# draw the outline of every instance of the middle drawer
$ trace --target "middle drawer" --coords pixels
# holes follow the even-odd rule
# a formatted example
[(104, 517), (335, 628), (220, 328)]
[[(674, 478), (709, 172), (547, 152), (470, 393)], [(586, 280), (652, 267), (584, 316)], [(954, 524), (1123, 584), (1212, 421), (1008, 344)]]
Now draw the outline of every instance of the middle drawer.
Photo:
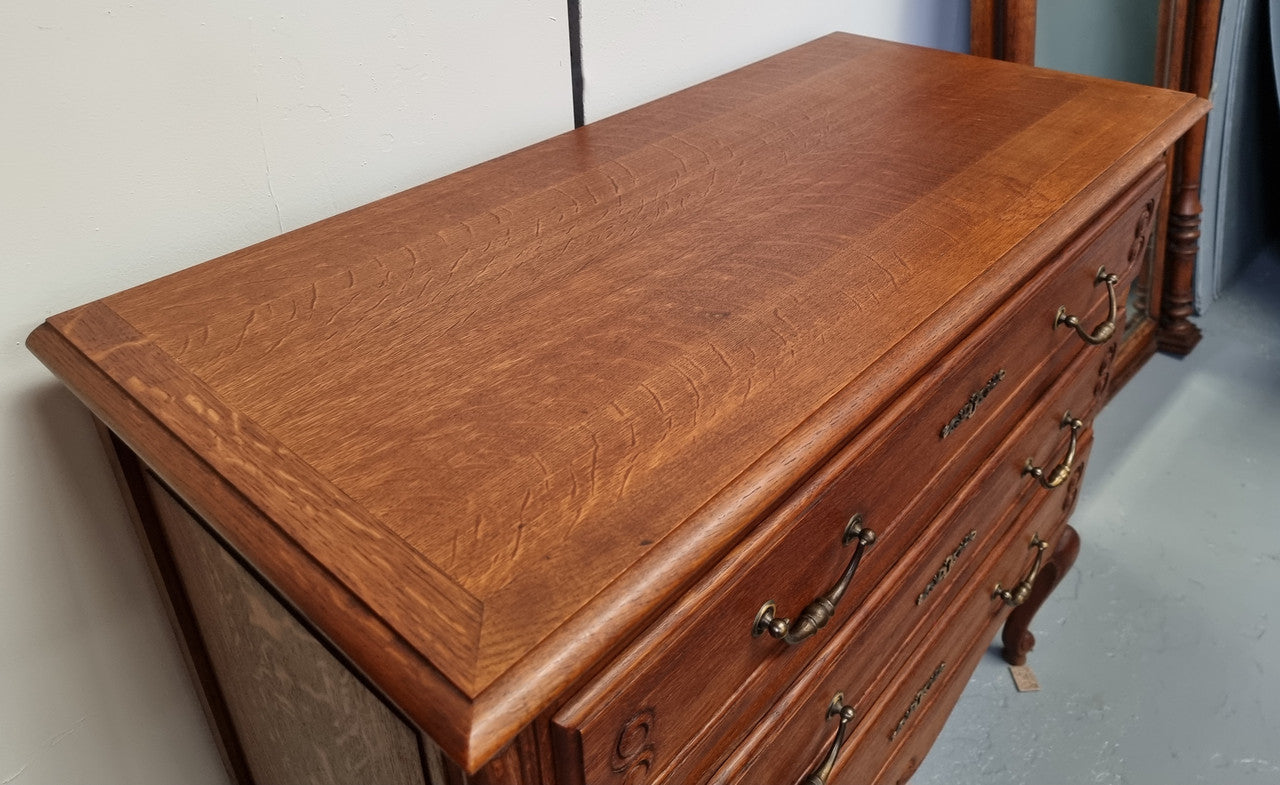
[[(892, 757), (895, 771), (906, 768), (930, 746), (979, 657), (985, 652), (997, 627), (1009, 615), (1010, 607), (995, 591), (1013, 588), (1050, 562), (1059, 547), (1074, 498), (1066, 493), (1038, 496), (1003, 520), (981, 554), (969, 563), (970, 580), (955, 583), (945, 601), (911, 627), (896, 630), (897, 618), (890, 612), (877, 616), (871, 630), (858, 632), (830, 661), (806, 672), (743, 741), (712, 781), (741, 783), (800, 782), (835, 752), (829, 781), (865, 785), (881, 780), (877, 775)], [(909, 635), (904, 644), (892, 649), (893, 657), (878, 668), (864, 654), (886, 644), (893, 632)], [(842, 737), (831, 708), (838, 693), (841, 705), (855, 710)], [(1082, 461), (1089, 448), (1088, 434), (1079, 447)]]
[[(758, 612), (767, 600), (777, 600), (778, 615), (792, 617), (840, 576), (859, 546), (840, 544), (853, 508), (835, 517), (815, 501), (802, 515), (822, 515), (828, 523), (823, 540), (788, 535), (771, 548), (741, 548), (555, 718), (553, 726), (561, 749), (578, 759), (583, 782), (634, 781), (637, 766), (645, 770), (650, 780), (691, 781), (722, 757), (809, 663), (833, 656), (824, 639), (789, 645), (766, 634), (752, 636)], [(1080, 354), (1055, 387), (969, 477), (960, 490), (939, 501), (945, 508), (904, 516), (878, 542), (865, 549), (863, 562), (852, 578), (833, 628), (857, 626), (860, 636), (874, 628), (876, 641), (858, 645), (868, 653), (868, 669), (894, 654), (902, 636), (946, 602), (945, 596), (982, 558), (997, 534), (999, 520), (1028, 494), (1045, 492), (1024, 472), (1028, 459), (1048, 470), (1060, 463), (1072, 430), (1062, 426), (1066, 412), (1088, 424), (1104, 384), (1108, 352)], [(876, 529), (877, 519), (867, 514), (863, 526)], [(881, 578), (895, 568), (892, 585)], [(848, 638), (841, 629), (834, 638)]]

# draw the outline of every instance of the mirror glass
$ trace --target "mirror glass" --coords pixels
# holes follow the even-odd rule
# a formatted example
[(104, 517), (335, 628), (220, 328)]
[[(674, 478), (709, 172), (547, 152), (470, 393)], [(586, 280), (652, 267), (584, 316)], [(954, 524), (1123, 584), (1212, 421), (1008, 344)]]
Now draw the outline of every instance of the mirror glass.
[[(1036, 7), (1035, 63), (1039, 66), (1064, 71), (1145, 84), (1155, 84), (1159, 0), (1038, 0)], [(1159, 290), (1154, 279), (1156, 242), (1149, 241), (1143, 268), (1130, 292), (1126, 308), (1126, 331), (1132, 331), (1144, 321), (1150, 292)]]

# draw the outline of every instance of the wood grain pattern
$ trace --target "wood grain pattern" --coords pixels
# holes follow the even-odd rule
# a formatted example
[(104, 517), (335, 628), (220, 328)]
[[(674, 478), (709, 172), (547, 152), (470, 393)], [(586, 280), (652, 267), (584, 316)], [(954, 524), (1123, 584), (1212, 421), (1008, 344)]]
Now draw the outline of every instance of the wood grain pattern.
[[(923, 531), (958, 494), (937, 493), (990, 473), (979, 467), (997, 448), (1054, 380), (1075, 380), (1071, 386), (1060, 381), (1051, 397), (1055, 408), (1036, 423), (1041, 444), (1019, 445), (1007, 488), (1026, 486), (1018, 471), (1029, 454), (1048, 459), (1061, 439), (1056, 426), (1066, 408), (1087, 419), (1095, 408), (1097, 356), (1114, 347), (1085, 347), (1073, 334), (1048, 327), (1059, 304), (1093, 303), (1081, 316), (1090, 326), (1104, 318), (1106, 297), (1091, 284), (1100, 264), (1128, 279), (1136, 270), (1133, 229), (1159, 192), (1162, 169), (1156, 166), (1130, 189), (1058, 260), (1046, 266), (1043, 285), (1031, 287), (1006, 304), (910, 390), (762, 524), (751, 543), (713, 578), (685, 596), (645, 637), (629, 648), (599, 680), (555, 717), (558, 732), (583, 737), (566, 743), (576, 749), (588, 783), (622, 782), (631, 770), (611, 764), (617, 728), (648, 707), (674, 717), (664, 725), (679, 743), (661, 744), (646, 764), (658, 773), (683, 754), (683, 740), (697, 736), (706, 716), (679, 711), (689, 703), (731, 711), (745, 689), (759, 703), (786, 682), (761, 670), (794, 675), (799, 664), (880, 588), (886, 574), (921, 537), (938, 538)], [(749, 623), (764, 600), (775, 600), (782, 615), (791, 616), (837, 579), (850, 554), (838, 544), (849, 516), (856, 512), (879, 535), (838, 607), (832, 629), (793, 649), (769, 638), (751, 639)], [(982, 384), (995, 368), (1006, 371), (1006, 377), (967, 427), (942, 440), (938, 431), (966, 391)], [(1006, 490), (983, 486), (978, 494), (987, 509), (1003, 509), (1013, 498)], [(907, 613), (887, 624), (900, 632)], [(926, 559), (931, 575), (941, 557)], [(1074, 360), (1086, 373), (1068, 370)], [(724, 644), (709, 649), (708, 640)]]
[(1035, 33), (1036, 27), (1036, 0), (972, 0), (970, 4), (971, 39), (970, 52), (974, 55), (1030, 65), (1034, 64)]
[[(279, 531), (233, 487), (210, 469), (208, 464), (132, 400), (121, 397), (121, 389), (60, 334), (45, 324), (32, 333), (27, 342), (49, 366), (60, 369), (59, 374), (130, 453), (141, 458), (149, 468), (164, 467), (163, 478), (203, 520), (224, 521), (219, 533), (239, 554), (252, 553), (258, 558), (257, 569), (263, 565), (308, 563), (306, 555), (295, 552), (296, 543), (280, 536)], [(374, 681), (387, 687), (403, 710), (440, 745), (452, 749), (467, 749), (466, 731), (471, 708), (446, 680), (421, 675), (432, 667), (328, 575), (314, 569), (270, 571), (277, 579), (270, 582), (281, 596), (289, 597), (301, 614), (308, 619), (343, 618), (344, 624), (329, 626), (329, 638)], [(410, 673), (421, 679), (408, 688), (395, 688)]]
[(1005, 7), (1005, 16), (1002, 27), (1003, 41), (1001, 58), (1008, 61), (1030, 65), (1034, 64), (1037, 0), (1002, 0)]
[(998, 0), (970, 0), (970, 53), (976, 56), (998, 59), (1004, 59), (999, 56), (999, 42), (997, 8)]
[[(750, 640), (744, 623), (725, 631), (716, 619), (699, 611), (726, 590), (718, 582), (685, 598), (672, 615), (683, 623), (655, 628), (656, 645), (628, 653), (579, 700), (604, 718), (624, 717), (637, 706), (653, 706), (668, 715), (653, 764), (661, 779), (673, 782), (694, 780), (707, 765), (720, 764), (802, 669), (802, 663), (812, 656), (818, 664), (838, 658), (854, 663), (834, 690), (849, 690), (863, 696), (862, 714), (927, 629), (936, 625), (957, 592), (1007, 532), (1000, 518), (1047, 494), (1022, 473), (1028, 456), (1046, 463), (1064, 454), (1066, 438), (1059, 426), (1063, 411), (1068, 409), (1090, 422), (1099, 400), (1095, 394), (1094, 355), (1084, 352), (1062, 374), (1058, 383), (999, 444), (984, 452), (984, 461), (969, 472), (970, 481), (940, 485), (951, 489), (941, 510), (913, 510), (900, 531), (884, 530), (875, 548), (892, 549), (897, 539), (899, 553), (869, 552), (866, 562), (886, 557), (891, 568), (874, 574), (871, 584), (849, 598), (851, 606), (824, 638), (789, 648), (774, 640)], [(576, 735), (587, 782), (611, 782), (591, 734), (595, 716), (573, 722), (585, 709), (571, 705), (556, 718), (557, 724)], [(923, 602), (915, 602), (943, 562), (970, 533), (976, 532), (963, 555)], [(759, 668), (746, 674), (734, 671), (742, 648), (766, 650), (770, 654)], [(724, 570), (728, 575), (749, 570), (748, 557)], [(779, 564), (807, 563), (801, 550)], [(710, 707), (696, 714), (680, 711), (687, 704)], [(755, 605), (735, 609), (749, 618)], [(683, 645), (682, 658), (671, 657), (673, 649)], [(721, 646), (705, 646), (707, 639), (722, 641)], [(808, 696), (819, 703), (822, 689)], [(775, 566), (775, 575), (788, 571)], [(665, 671), (652, 667), (665, 662)]]
[(473, 772), (572, 684), (592, 671), (926, 370), (929, 361), (987, 318), (1001, 294), (1025, 281), (1204, 111), (1193, 97), (836, 34), (652, 104), (49, 320), (28, 343), (113, 429), (363, 670), (454, 759)]

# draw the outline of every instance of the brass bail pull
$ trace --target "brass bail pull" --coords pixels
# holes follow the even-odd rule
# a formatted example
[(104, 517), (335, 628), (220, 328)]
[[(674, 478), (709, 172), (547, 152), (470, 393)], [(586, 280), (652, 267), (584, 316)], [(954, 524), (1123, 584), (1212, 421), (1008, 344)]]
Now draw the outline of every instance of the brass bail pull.
[(1038, 534), (1033, 536), (1030, 547), (1038, 550), (1029, 573), (1016, 585), (1012, 591), (1002, 588), (1001, 584), (997, 583), (992, 596), (1003, 600), (1005, 604), (1011, 607), (1016, 607), (1024, 603), (1030, 595), (1042, 563), (1043, 554), (1047, 546), (1047, 542), (1039, 538)]
[(806, 778), (803, 785), (825, 785), (837, 760), (846, 735), (849, 723), (856, 715), (855, 709), (843, 702), (843, 693), (837, 693), (828, 708), (826, 715), (826, 719), (839, 715), (840, 721), (836, 734), (826, 756), (817, 769)]
[(1046, 473), (1043, 468), (1034, 465), (1033, 459), (1028, 458), (1022, 473), (1034, 477), (1045, 489), (1053, 489), (1063, 484), (1071, 474), (1076, 454), (1079, 435), (1084, 426), (1082, 421), (1073, 417), (1068, 410), (1064, 415), (1060, 427), (1071, 427), (1071, 432), (1067, 452), (1062, 462)]
[(1099, 268), (1094, 285), (1101, 283), (1106, 285), (1109, 300), (1108, 317), (1091, 331), (1086, 331), (1081, 325), (1078, 317), (1067, 314), (1065, 305), (1059, 308), (1055, 317), (1054, 328), (1063, 324), (1075, 329), (1080, 338), (1091, 345), (1096, 345), (1104, 343), (1114, 335), (1116, 329), (1117, 311), (1117, 304), (1116, 285), (1118, 281), (1118, 275), (1107, 273), (1104, 266)]
[(813, 635), (828, 623), (834, 614), (836, 606), (841, 600), (857, 570), (864, 553), (876, 540), (876, 532), (864, 527), (861, 514), (855, 514), (846, 525), (841, 544), (846, 545), (856, 540), (857, 546), (844, 572), (836, 584), (824, 594), (814, 599), (802, 612), (794, 624), (787, 618), (777, 618), (776, 605), (772, 600), (765, 603), (757, 613), (752, 629), (752, 637), (758, 637), (767, 631), (774, 639), (781, 639), (792, 646)]

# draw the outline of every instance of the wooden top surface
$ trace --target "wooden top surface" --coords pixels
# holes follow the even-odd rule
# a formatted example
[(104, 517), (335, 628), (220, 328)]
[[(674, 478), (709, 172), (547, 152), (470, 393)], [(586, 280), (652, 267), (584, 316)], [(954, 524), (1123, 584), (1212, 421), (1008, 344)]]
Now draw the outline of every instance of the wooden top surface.
[[(466, 717), (418, 718), (464, 766), (478, 763), (732, 543), (880, 406), (966, 330), (1205, 111), (1192, 96), (837, 34), (604, 121), (50, 319), (28, 343), (268, 578), (292, 586), (301, 572), (343, 594), (344, 609), (294, 598), (322, 631), (341, 643), (376, 625), (404, 652), (401, 679), (388, 690), (449, 695)], [(228, 486), (252, 517), (219, 513)], [(262, 526), (286, 546), (255, 547)], [(356, 663), (385, 677), (386, 665)]]

